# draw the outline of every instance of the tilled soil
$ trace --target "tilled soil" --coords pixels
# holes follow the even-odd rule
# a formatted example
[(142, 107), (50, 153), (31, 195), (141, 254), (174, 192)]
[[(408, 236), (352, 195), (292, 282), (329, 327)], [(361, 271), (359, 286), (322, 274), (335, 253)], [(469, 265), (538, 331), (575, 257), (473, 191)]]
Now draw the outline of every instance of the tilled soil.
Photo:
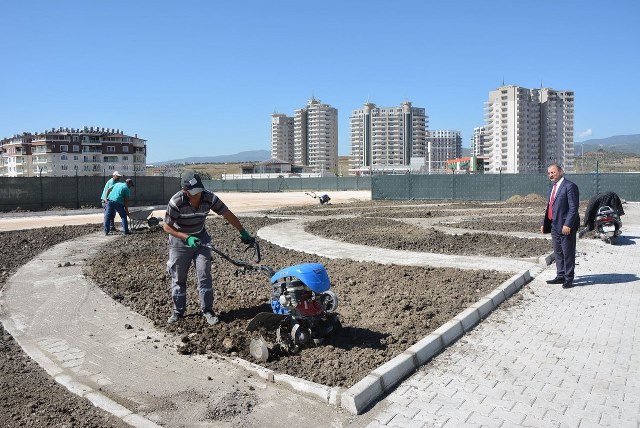
[[(261, 249), (264, 264), (277, 268), (308, 262), (319, 262), (325, 265), (331, 279), (332, 289), (338, 296), (340, 303), (338, 310), (342, 327), (322, 345), (305, 349), (295, 355), (283, 355), (262, 364), (270, 369), (330, 386), (350, 387), (375, 368), (394, 357), (441, 325), (507, 279), (510, 275), (493, 271), (468, 271), (450, 268), (397, 267), (344, 260), (333, 260), (285, 249), (263, 241)], [(268, 276), (261, 272), (236, 277), (234, 265), (215, 257), (214, 269), (216, 310), (222, 322), (212, 327), (207, 325), (200, 314), (195, 284), (191, 283), (188, 289), (188, 315), (175, 326), (168, 326), (166, 320), (172, 310), (166, 262), (167, 258), (166, 234), (160, 231), (141, 236), (139, 240), (123, 240), (120, 252), (116, 255), (107, 250), (90, 265), (87, 274), (109, 294), (119, 301), (151, 319), (159, 327), (179, 334), (183, 338), (179, 350), (184, 353), (218, 353), (250, 359), (248, 342), (257, 335), (246, 332), (247, 323), (260, 312), (269, 312), (270, 289)], [(220, 219), (210, 219), (207, 227), (220, 249), (234, 258), (242, 257), (242, 248), (235, 230)], [(260, 218), (245, 218), (242, 223), (252, 232), (277, 220)], [(102, 272), (120, 265), (121, 271), (106, 277)]]
[(471, 220), (450, 223), (442, 222), (441, 225), (449, 227), (473, 230), (507, 232), (518, 232), (539, 233), (539, 231), (541, 224), (540, 218), (531, 216), (522, 216), (517, 220), (510, 221), (502, 220), (492, 220), (484, 218), (475, 218)]
[(450, 235), (431, 228), (425, 228), (386, 218), (357, 218), (323, 219), (306, 225), (305, 230), (329, 238), (357, 244), (400, 250), (440, 253), (462, 255), (481, 255), (499, 257), (524, 258), (539, 256), (549, 252), (550, 243), (544, 239), (536, 239), (520, 238), (487, 233), (464, 233), (457, 235)]
[[(278, 268), (309, 261), (324, 263), (332, 280), (333, 288), (340, 298), (339, 314), (344, 328), (322, 346), (304, 350), (298, 355), (281, 357), (265, 364), (270, 368), (330, 385), (350, 386), (375, 367), (391, 358), (471, 304), (506, 279), (507, 275), (494, 272), (383, 266), (377, 264), (325, 259), (284, 249), (268, 243), (262, 243), (264, 262)], [(155, 230), (116, 239), (122, 251), (115, 257), (105, 252), (87, 271), (102, 283), (99, 273), (108, 265), (111, 273), (115, 273), (116, 281), (103, 283), (102, 287), (116, 299), (153, 320), (159, 328), (166, 329), (182, 338), (181, 352), (220, 353), (248, 358), (246, 324), (258, 312), (268, 310), (269, 282), (265, 274), (250, 274), (235, 278), (233, 266), (216, 257), (214, 265), (216, 307), (223, 321), (214, 327), (206, 325), (199, 314), (194, 283), (189, 286), (189, 315), (177, 326), (167, 327), (166, 318), (171, 311), (169, 279), (165, 271), (167, 253), (165, 232)], [(7, 426), (125, 427), (125, 423), (95, 407), (88, 401), (69, 392), (58, 384), (23, 352), (12, 337), (0, 326), (0, 425)], [(0, 233), (4, 248), (0, 255), (0, 289), (17, 268), (45, 250), (58, 243), (100, 230), (99, 225), (34, 229)], [(235, 256), (244, 256), (236, 232), (222, 220), (213, 220), (208, 228), (221, 249)], [(273, 221), (263, 218), (242, 220), (252, 232)], [(354, 204), (375, 211), (379, 211), (376, 203)], [(321, 215), (329, 207), (317, 207), (311, 215)], [(479, 242), (478, 249), (495, 244)], [(471, 207), (460, 204), (461, 214)], [(450, 209), (453, 205), (448, 204), (441, 209)], [(441, 210), (430, 206), (433, 213)], [(297, 214), (304, 210), (290, 209)], [(381, 205), (399, 205), (386, 202)]]

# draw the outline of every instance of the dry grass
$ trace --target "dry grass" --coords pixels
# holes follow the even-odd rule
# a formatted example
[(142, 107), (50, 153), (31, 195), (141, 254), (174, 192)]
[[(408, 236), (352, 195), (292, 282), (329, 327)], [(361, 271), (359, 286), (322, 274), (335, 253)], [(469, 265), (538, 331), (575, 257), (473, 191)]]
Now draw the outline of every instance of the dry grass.
[[(244, 162), (240, 163), (205, 163), (182, 165), (166, 165), (150, 167), (146, 167), (147, 175), (152, 176), (161, 176), (163, 173), (168, 176), (179, 176), (182, 171), (190, 169), (196, 170), (196, 171), (208, 173), (212, 179), (220, 179), (223, 174), (240, 174), (242, 165), (252, 164), (254, 162)], [(338, 168), (342, 175), (348, 175), (348, 156), (339, 156), (339, 166)]]

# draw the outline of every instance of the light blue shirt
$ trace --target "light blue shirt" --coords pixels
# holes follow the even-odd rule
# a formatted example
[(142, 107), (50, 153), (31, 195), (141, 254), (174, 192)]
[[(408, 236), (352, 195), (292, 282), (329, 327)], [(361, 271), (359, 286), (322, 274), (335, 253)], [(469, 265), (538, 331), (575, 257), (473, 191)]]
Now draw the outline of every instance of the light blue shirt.
[(115, 178), (112, 178), (108, 180), (105, 185), (101, 196), (101, 200), (105, 200), (107, 192), (116, 182), (114, 179)]
[(130, 193), (129, 187), (126, 182), (116, 182), (113, 186), (107, 198), (110, 201), (119, 202), (117, 203), (124, 204), (124, 199), (129, 197)]

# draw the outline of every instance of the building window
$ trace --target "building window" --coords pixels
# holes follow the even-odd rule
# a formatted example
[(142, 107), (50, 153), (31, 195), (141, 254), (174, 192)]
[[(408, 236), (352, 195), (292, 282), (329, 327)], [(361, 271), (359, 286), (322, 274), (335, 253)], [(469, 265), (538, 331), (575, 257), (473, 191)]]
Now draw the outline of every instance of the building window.
[(73, 157), (74, 162), (75, 161), (79, 160), (79, 156), (75, 155)]
[(129, 147), (125, 145), (123, 145), (122, 148), (123, 153), (128, 153), (129, 151)]
[(78, 152), (80, 151), (80, 147), (78, 145), (74, 145), (73, 148), (73, 152)]
[(68, 152), (68, 145), (61, 145), (60, 147), (60, 151), (63, 152)]
[(115, 153), (115, 146), (107, 146), (107, 153)]
[(61, 170), (65, 170), (64, 171), (68, 170), (68, 165), (62, 165), (61, 168)]
[(68, 158), (66, 154), (62, 154), (60, 159), (62, 160), (66, 160), (64, 161), (68, 160)]
[(128, 159), (128, 156), (123, 156), (122, 159), (124, 161), (128, 161), (129, 157)]

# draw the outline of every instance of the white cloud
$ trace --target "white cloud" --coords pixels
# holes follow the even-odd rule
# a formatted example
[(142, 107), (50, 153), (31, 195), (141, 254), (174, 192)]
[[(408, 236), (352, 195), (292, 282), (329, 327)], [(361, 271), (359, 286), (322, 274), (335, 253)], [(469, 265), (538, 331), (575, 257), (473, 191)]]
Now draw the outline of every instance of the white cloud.
[(583, 138), (591, 136), (593, 132), (591, 128), (587, 128), (586, 130), (579, 133), (578, 136), (579, 138)]

